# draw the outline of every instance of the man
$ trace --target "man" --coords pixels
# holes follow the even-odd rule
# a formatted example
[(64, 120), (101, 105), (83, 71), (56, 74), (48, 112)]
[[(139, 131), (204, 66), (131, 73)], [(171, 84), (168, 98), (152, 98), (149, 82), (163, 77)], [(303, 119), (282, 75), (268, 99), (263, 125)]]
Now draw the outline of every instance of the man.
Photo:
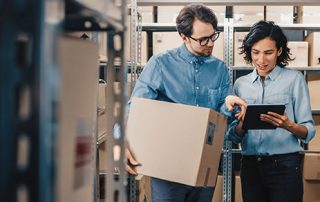
[[(201, 4), (190, 4), (181, 10), (176, 20), (176, 24), (177, 30), (184, 43), (179, 47), (151, 57), (137, 81), (133, 91), (132, 96), (171, 102), (185, 104), (210, 108), (219, 112), (221, 107), (225, 102), (230, 110), (234, 104), (245, 106), (245, 102), (239, 98), (234, 96), (230, 96), (226, 99), (231, 89), (230, 81), (227, 67), (222, 61), (212, 56), (215, 41), (218, 39), (220, 33), (217, 28), (217, 19), (214, 13), (207, 7)], [(213, 192), (213, 187), (193, 187), (155, 178), (151, 178), (152, 201), (172, 201), (176, 202), (193, 201), (200, 201), (207, 202), (212, 200)], [(130, 174), (136, 174), (132, 165), (137, 165), (137, 163), (131, 156), (129, 151), (128, 158), (131, 165), (126, 167)]]

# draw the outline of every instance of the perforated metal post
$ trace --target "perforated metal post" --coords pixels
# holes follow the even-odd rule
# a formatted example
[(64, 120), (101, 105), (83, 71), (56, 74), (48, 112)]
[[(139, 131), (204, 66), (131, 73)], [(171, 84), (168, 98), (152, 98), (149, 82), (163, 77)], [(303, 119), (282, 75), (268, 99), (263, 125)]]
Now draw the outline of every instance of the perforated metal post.
[[(224, 54), (224, 60), (226, 64), (229, 68), (229, 74), (232, 85), (233, 76), (233, 73), (231, 67), (233, 64), (233, 23), (232, 12), (233, 14), (232, 6), (226, 6), (226, 17), (224, 21), (224, 45), (225, 49)], [(231, 202), (232, 200), (232, 142), (230, 141), (225, 141), (224, 145), (223, 156), (223, 177), (224, 175), (223, 182), (223, 202)]]
[(54, 55), (57, 34), (59, 33), (59, 23), (62, 17), (56, 8), (64, 9), (58, 5), (62, 2), (58, 0), (47, 1), (39, 0), (20, 1), (2, 0), (0, 4), (0, 109), (1, 113), (0, 124), (0, 191), (1, 201), (18, 202), (16, 201), (49, 202), (54, 202), (54, 146), (56, 138), (57, 121), (55, 112), (57, 103), (57, 86), (58, 82), (56, 61)]
[(138, 49), (137, 49), (139, 44), (138, 39), (137, 41), (139, 35), (137, 33), (137, 23), (138, 19), (137, 8), (137, 1), (135, 0), (131, 0), (131, 22), (130, 27), (131, 25), (130, 42), (130, 57), (131, 83), (133, 85), (135, 84), (137, 77), (137, 71), (136, 73), (137, 68), (137, 64), (138, 56), (137, 58)]

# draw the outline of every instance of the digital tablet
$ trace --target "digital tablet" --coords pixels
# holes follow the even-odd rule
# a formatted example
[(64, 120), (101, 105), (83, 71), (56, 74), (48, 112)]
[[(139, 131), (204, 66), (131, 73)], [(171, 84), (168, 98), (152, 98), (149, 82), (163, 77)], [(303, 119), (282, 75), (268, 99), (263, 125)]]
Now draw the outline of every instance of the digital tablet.
[(246, 130), (253, 129), (274, 129), (277, 127), (276, 126), (260, 120), (260, 114), (267, 114), (267, 112), (274, 112), (283, 115), (285, 110), (285, 105), (280, 105), (260, 104), (248, 104), (243, 124), (242, 129)]

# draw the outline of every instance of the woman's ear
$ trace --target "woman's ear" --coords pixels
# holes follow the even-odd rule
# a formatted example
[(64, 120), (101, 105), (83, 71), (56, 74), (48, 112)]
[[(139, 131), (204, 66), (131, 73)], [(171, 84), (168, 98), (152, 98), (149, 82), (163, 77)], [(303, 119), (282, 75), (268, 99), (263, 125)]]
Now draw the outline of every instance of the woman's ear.
[(280, 56), (282, 53), (282, 49), (283, 51), (282, 47), (278, 50), (277, 55), (278, 56)]

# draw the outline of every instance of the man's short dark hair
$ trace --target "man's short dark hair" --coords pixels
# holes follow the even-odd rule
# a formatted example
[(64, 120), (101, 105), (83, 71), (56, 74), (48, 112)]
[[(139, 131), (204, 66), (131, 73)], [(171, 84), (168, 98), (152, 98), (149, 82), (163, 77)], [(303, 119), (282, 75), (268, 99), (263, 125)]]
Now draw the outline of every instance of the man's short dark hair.
[(215, 15), (211, 9), (202, 4), (189, 4), (182, 9), (176, 19), (176, 26), (177, 30), (181, 36), (182, 33), (187, 36), (191, 36), (193, 32), (192, 27), (193, 29), (193, 23), (195, 19), (197, 19), (203, 22), (212, 24), (213, 28), (217, 31), (217, 24), (218, 24), (216, 15)]
[(287, 39), (282, 30), (279, 26), (274, 24), (274, 22), (270, 21), (260, 21), (256, 23), (250, 28), (250, 32), (246, 35), (240, 48), (240, 54), (244, 54), (244, 58), (246, 62), (252, 64), (251, 50), (253, 45), (257, 42), (267, 37), (276, 42), (276, 46), (278, 51), (281, 47), (282, 48), (282, 52), (280, 56), (278, 56), (277, 60), (277, 64), (281, 67), (288, 65), (288, 61), (294, 60), (290, 58), (290, 50), (287, 46)]

